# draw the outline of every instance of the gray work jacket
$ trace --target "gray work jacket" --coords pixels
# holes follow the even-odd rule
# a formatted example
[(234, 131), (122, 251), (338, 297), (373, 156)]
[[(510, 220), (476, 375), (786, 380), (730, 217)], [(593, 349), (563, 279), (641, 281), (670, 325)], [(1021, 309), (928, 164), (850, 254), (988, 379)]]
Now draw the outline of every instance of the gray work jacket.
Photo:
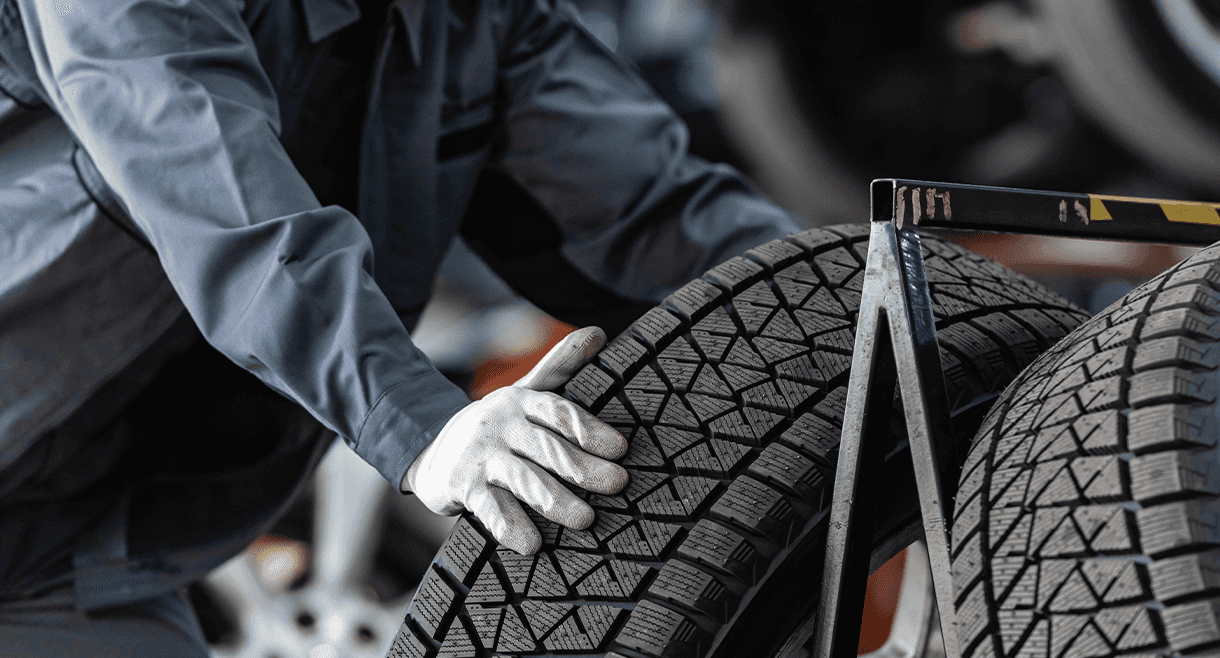
[(393, 0), (379, 21), (371, 59), (367, 104), (361, 127), (357, 208), (322, 206), (302, 171), (325, 154), (319, 133), (299, 129), (311, 107), (329, 98), (319, 82), (335, 35), (362, 17), (354, 0), (0, 0), (0, 379), (0, 470), (160, 336), (184, 308), (211, 345), (310, 412), (397, 486), (410, 462), (467, 400), (412, 343), (407, 332), (427, 300), (440, 257), (459, 230), (516, 287), (568, 319), (590, 318), (578, 304), (658, 303), (668, 292), (727, 257), (798, 228), (786, 214), (755, 193), (733, 169), (688, 156), (686, 128), (631, 69), (587, 32), (568, 3), (548, 0)]

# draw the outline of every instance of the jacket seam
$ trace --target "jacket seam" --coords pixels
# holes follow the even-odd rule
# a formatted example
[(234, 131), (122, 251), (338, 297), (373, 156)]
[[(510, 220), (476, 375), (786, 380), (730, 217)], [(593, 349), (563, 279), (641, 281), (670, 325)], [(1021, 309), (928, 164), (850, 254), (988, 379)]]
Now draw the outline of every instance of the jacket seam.
[(359, 429), (355, 438), (354, 448), (358, 446), (363, 437), (363, 433), (369, 421), (378, 410), (381, 404), (390, 393), (407, 384), (408, 382), (404, 381), (393, 385), (385, 390), (374, 402), (362, 421)]

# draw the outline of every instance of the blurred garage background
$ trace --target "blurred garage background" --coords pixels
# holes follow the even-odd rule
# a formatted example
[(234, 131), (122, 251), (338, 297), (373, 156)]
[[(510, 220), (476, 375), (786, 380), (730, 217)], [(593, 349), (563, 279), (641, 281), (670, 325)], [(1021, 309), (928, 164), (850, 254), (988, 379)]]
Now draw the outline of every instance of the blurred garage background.
[[(576, 0), (588, 29), (633, 64), (688, 123), (693, 153), (737, 165), (769, 196), (809, 226), (866, 220), (868, 180), (889, 177), (1194, 200), (1220, 200), (1220, 50), (1220, 0), (994, 0), (990, 1), (774, 0)], [(403, 616), (409, 597), (451, 524), (393, 491), (341, 444), (319, 469), (314, 488), (271, 533), (190, 592), (217, 656), (316, 658), (383, 655)], [(477, 398), (516, 379), (571, 328), (546, 316), (501, 283), (463, 244), (453, 244), (415, 338), (442, 371)], [(1096, 313), (1139, 283), (1193, 252), (1184, 247), (990, 235), (957, 236), (963, 244), (1047, 284)], [(925, 560), (917, 546), (874, 574), (860, 652), (878, 655), (920, 655), (931, 643)]]

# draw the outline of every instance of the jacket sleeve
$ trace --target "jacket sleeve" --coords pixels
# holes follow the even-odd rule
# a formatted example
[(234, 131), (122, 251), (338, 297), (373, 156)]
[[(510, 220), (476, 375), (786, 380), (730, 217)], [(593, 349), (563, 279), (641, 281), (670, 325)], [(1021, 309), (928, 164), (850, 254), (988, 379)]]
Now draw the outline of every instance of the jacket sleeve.
[(544, 208), (562, 239), (558, 252), (575, 269), (616, 297), (656, 303), (671, 291), (724, 260), (758, 244), (800, 230), (790, 216), (757, 193), (739, 173), (728, 165), (712, 164), (687, 153), (689, 133), (684, 123), (625, 62), (606, 48), (584, 28), (567, 0), (509, 0), (512, 10), (501, 55), (501, 77), (506, 99), (504, 145), (495, 164)]
[(57, 0), (17, 0), (39, 78), (56, 109), (151, 242), (172, 285), (207, 340), (222, 353), (304, 407), (343, 438), (396, 486), (412, 460), (467, 400), (412, 343), (405, 328), (372, 278), (372, 246), (358, 219), (337, 206), (322, 208), (279, 144), (278, 105), (235, 0), (90, 0), (63, 5)]

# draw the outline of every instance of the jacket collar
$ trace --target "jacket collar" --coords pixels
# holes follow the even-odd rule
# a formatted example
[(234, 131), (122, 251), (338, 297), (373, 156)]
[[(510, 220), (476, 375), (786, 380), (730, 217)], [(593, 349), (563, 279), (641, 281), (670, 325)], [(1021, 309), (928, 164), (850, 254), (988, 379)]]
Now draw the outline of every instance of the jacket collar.
[(315, 44), (338, 31), (358, 21), (361, 15), (360, 9), (354, 0), (303, 0), (303, 5), (310, 41)]
[[(359, 20), (361, 16), (361, 9), (355, 0), (302, 0), (310, 39), (315, 44)], [(420, 58), (418, 50), (419, 37), (423, 13), (423, 0), (397, 0), (391, 4), (396, 6), (410, 37), (412, 53), (417, 65)]]

